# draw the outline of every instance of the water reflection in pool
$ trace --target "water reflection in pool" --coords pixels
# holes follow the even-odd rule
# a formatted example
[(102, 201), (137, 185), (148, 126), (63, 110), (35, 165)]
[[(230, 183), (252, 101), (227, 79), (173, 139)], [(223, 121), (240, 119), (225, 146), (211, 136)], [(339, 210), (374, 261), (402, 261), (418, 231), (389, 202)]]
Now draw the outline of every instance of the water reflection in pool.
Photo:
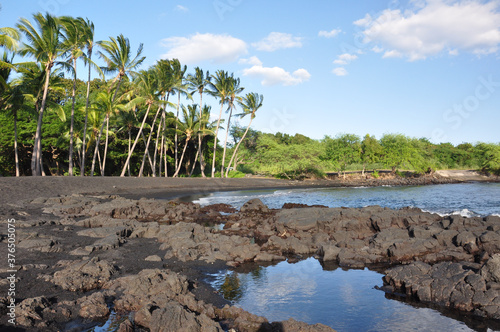
[[(330, 271), (324, 270), (316, 259), (310, 258), (294, 264), (284, 262), (268, 267), (259, 267), (248, 274), (229, 271), (213, 276), (212, 285), (222, 294), (236, 305), (254, 314), (264, 316), (270, 321), (280, 321), (292, 318), (312, 324), (321, 323), (330, 326), (338, 331), (474, 331), (464, 323), (443, 315), (439, 311), (424, 307), (418, 308), (400, 301), (392, 300), (383, 292), (373, 287), (382, 285), (382, 274), (368, 270), (343, 270), (339, 268)], [(487, 331), (486, 325), (478, 330)], [(476, 321), (475, 330), (481, 324)]]

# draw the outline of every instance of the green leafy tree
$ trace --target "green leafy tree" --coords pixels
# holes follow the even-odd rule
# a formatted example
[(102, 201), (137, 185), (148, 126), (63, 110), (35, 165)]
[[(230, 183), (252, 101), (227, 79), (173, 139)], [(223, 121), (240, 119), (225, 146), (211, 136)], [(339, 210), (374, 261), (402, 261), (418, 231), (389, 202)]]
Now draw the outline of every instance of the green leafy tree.
[[(14, 128), (14, 144), (15, 166), (16, 177), (20, 177), (18, 146), (18, 139), (17, 126), (18, 112), (23, 106), (25, 98), (20, 86), (8, 81), (13, 68), (9, 66), (0, 66), (0, 79), (5, 83), (4, 88), (0, 90), (0, 110), (7, 112), (12, 116)], [(8, 57), (7, 53), (4, 53), (2, 60), (5, 63), (11, 63), (11, 61)]]
[(382, 152), (382, 148), (378, 140), (373, 136), (366, 134), (361, 143), (361, 161), (363, 164), (362, 174), (364, 177), (365, 170), (367, 165), (370, 164), (376, 163), (380, 160), (380, 156)]
[(476, 147), (477, 152), (480, 157), (481, 166), (483, 171), (491, 173), (496, 175), (500, 175), (500, 144), (495, 144), (479, 143)]
[(326, 158), (332, 162), (336, 167), (339, 173), (343, 171), (343, 176), (345, 180), (345, 172), (348, 165), (355, 162), (359, 161), (361, 154), (361, 144), (360, 139), (357, 135), (349, 134), (341, 134), (334, 138), (326, 137), (324, 141), (326, 145), (325, 148), (325, 152)]
[(382, 160), (386, 166), (391, 168), (393, 172), (397, 171), (402, 166), (406, 167), (410, 167), (416, 158), (417, 152), (414, 146), (409, 138), (403, 135), (399, 134), (386, 134), (379, 140), (383, 150), (383, 156)]

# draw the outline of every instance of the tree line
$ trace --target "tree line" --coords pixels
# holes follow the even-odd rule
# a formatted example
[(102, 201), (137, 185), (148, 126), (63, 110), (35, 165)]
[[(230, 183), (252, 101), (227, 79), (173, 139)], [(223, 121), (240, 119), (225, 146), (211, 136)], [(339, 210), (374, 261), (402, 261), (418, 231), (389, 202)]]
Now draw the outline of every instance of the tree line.
[[(177, 176), (194, 174), (227, 177), (231, 168), (223, 166), (231, 164), (238, 154), (238, 146), (228, 150), (229, 131), (232, 117), (250, 116), (249, 127), (263, 101), (263, 96), (254, 92), (244, 95), (240, 79), (224, 70), (217, 70), (213, 75), (196, 66), (193, 73), (187, 73), (187, 67), (177, 59), (161, 59), (148, 69), (138, 70), (145, 59), (142, 55), (143, 45), (133, 52), (129, 39), (121, 35), (101, 41), (94, 41), (94, 24), (87, 19), (36, 13), (30, 21), (22, 17), (15, 28), (0, 28), (0, 46), (4, 50), (0, 64), (0, 174), (37, 175), (53, 174), (82, 175)], [(203, 103), (204, 94), (216, 98), (220, 105), (217, 121), (211, 121), (211, 107)], [(78, 62), (82, 62), (88, 69), (86, 82), (77, 79)], [(227, 129), (223, 146), (216, 141), (220, 130), (225, 130), (224, 125)], [(15, 56), (28, 57), (31, 61), (14, 63)], [(106, 65), (98, 66), (92, 59), (96, 54)], [(181, 95), (192, 104), (181, 105)], [(93, 73), (100, 78), (91, 79)], [(232, 114), (238, 109), (242, 112), (237, 114)], [(223, 119), (224, 109), (228, 115)], [(199, 104), (195, 99), (198, 94)]]
[(269, 134), (251, 130), (243, 144), (241, 157), (244, 162), (239, 166), (240, 170), (249, 173), (272, 175), (281, 178), (298, 179), (308, 177), (324, 177), (326, 172), (337, 172), (345, 178), (346, 171), (360, 171), (363, 175), (368, 170), (377, 174), (377, 170), (387, 169), (399, 175), (401, 170), (408, 170), (421, 174), (432, 172), (438, 169), (477, 169), (492, 174), (500, 175), (500, 144), (486, 143), (463, 143), (456, 146), (450, 143), (435, 144), (424, 138), (413, 138), (400, 134), (385, 134), (379, 139), (368, 134), (362, 137), (352, 134), (339, 134), (333, 137), (327, 136), (320, 140), (315, 140), (300, 134), (290, 135), (281, 133)]

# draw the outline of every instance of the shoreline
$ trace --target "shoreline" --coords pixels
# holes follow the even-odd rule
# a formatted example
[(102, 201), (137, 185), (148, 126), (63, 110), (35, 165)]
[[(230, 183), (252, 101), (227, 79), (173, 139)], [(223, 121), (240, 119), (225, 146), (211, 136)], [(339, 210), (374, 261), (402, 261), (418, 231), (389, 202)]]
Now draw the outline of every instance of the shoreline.
[(440, 174), (428, 175), (411, 178), (382, 178), (376, 179), (356, 178), (344, 180), (338, 179), (283, 180), (279, 179), (255, 177), (222, 179), (218, 178), (164, 178), (108, 177), (0, 177), (0, 202), (11, 204), (35, 199), (75, 194), (98, 195), (118, 195), (132, 199), (151, 198), (173, 199), (196, 194), (207, 194), (220, 191), (257, 190), (263, 189), (314, 188), (354, 187), (399, 186), (426, 185), (475, 182), (500, 182), (499, 177), (489, 177), (478, 175), (472, 177), (468, 174), (460, 174), (464, 171), (457, 171), (459, 175), (448, 174), (444, 176)]

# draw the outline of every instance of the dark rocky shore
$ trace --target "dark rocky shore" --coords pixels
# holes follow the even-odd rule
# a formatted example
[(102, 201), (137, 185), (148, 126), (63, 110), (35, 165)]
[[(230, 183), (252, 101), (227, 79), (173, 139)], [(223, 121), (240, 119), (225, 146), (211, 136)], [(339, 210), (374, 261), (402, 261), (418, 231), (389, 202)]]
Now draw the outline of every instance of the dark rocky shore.
[[(6, 295), (10, 286), (8, 268), (0, 269), (0, 326), (2, 330), (33, 331), (83, 330), (104, 321), (112, 314), (121, 318), (115, 320), (118, 331), (332, 331), (322, 324), (310, 325), (291, 319), (283, 322), (272, 322), (232, 306), (203, 281), (206, 274), (251, 263), (266, 264), (283, 260), (299, 260), (314, 255), (325, 263), (334, 263), (344, 267), (386, 266), (383, 291), (394, 294), (402, 294), (413, 300), (445, 307), (461, 313), (500, 321), (500, 217), (468, 218), (457, 216), (443, 217), (412, 208), (393, 210), (375, 206), (358, 209), (311, 207), (288, 203), (280, 210), (270, 210), (258, 200), (249, 201), (238, 211), (221, 204), (205, 207), (190, 203), (150, 199), (133, 199), (107, 194), (90, 194), (89, 188), (80, 188), (86, 193), (52, 197), (50, 189), (43, 197), (20, 201), (4, 196), (6, 203), (1, 206), (2, 224), (0, 251), (7, 253), (7, 221), (15, 218), (16, 236), (16, 327), (8, 323), (9, 301)], [(143, 195), (128, 188), (123, 194), (128, 197)], [(163, 198), (164, 192), (159, 188), (156, 194)], [(212, 225), (225, 224), (222, 230)]]

